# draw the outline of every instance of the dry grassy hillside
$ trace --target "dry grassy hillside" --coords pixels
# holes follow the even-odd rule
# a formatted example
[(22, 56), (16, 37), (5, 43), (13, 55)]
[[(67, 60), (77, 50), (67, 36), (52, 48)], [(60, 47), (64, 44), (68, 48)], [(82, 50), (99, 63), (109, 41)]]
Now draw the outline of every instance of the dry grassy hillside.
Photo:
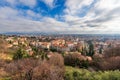
[(7, 43), (4, 39), (0, 38), (0, 53), (4, 53), (6, 51), (7, 47), (6, 48)]
[(7, 47), (10, 45), (4, 38), (0, 37), (0, 59), (12, 59), (12, 55), (15, 51), (16, 49), (11, 48)]

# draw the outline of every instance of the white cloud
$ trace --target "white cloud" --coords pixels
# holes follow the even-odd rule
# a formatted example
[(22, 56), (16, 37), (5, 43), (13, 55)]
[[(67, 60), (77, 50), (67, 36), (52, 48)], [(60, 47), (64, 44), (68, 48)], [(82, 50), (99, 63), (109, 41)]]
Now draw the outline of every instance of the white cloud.
[(105, 10), (103, 11), (107, 10), (108, 11), (114, 9), (118, 7), (120, 7), (120, 0), (101, 0), (94, 6), (98, 8), (96, 9)]
[(67, 24), (63, 22), (64, 23), (55, 20), (53, 19), (46, 18), (42, 21), (35, 21), (22, 18), (16, 18), (18, 19), (14, 21), (4, 20), (0, 20), (0, 25), (1, 23), (0, 27), (4, 26), (2, 29), (2, 31), (0, 30), (2, 32), (61, 32), (66, 30), (68, 28), (64, 28), (68, 25)]
[(11, 3), (11, 6), (16, 6), (17, 4), (26, 5), (24, 6), (34, 7), (36, 4), (37, 3), (36, 0), (6, 0), (6, 3), (7, 1), (10, 5)]
[(55, 0), (42, 0), (43, 2), (51, 8), (54, 8), (55, 6)]
[(36, 5), (36, 0), (19, 0), (20, 2), (27, 6), (28, 6), (32, 7)]
[(6, 0), (7, 2), (13, 5), (15, 5), (17, 1), (15, 0)]
[[(84, 6), (90, 6), (93, 1), (95, 0), (67, 0), (65, 6), (66, 4), (65, 15), (57, 15), (56, 18), (46, 17), (42, 16), (42, 15), (35, 12), (31, 10), (18, 10), (8, 7), (0, 7), (0, 32), (51, 32), (68, 33), (103, 33), (120, 33), (120, 9), (120, 0), (97, 0), (97, 1), (90, 9), (84, 17), (80, 17), (79, 15), (83, 9)], [(31, 7), (36, 5), (36, 0), (20, 0), (17, 2), (23, 3), (23, 4)], [(53, 0), (44, 0), (44, 1), (49, 7), (53, 8), (55, 3), (55, 1)], [(17, 4), (13, 2), (16, 0), (7, 0), (8, 2), (12, 4)], [(63, 21), (59, 21), (59, 18), (65, 19)], [(24, 16), (25, 13), (28, 16)]]
[(72, 26), (75, 31), (74, 27), (80, 27), (77, 29), (76, 30), (84, 29), (83, 32), (84, 34), (84, 32), (88, 33), (86, 32), (95, 33), (119, 33), (120, 31), (120, 10), (119, 12), (120, 6), (120, 1), (118, 0), (98, 0), (95, 4), (95, 5), (91, 7), (87, 14), (83, 17), (79, 17), (79, 15), (83, 9), (82, 7), (85, 6), (90, 6), (93, 1), (94, 0), (67, 0), (66, 4), (67, 8), (65, 10), (66, 15), (64, 15), (64, 18), (67, 23)]
[(40, 13), (36, 13), (31, 10), (27, 10), (26, 12), (27, 14), (26, 18), (27, 17), (31, 19), (34, 19), (32, 18), (37, 19), (38, 19), (42, 17)]
[[(0, 32), (60, 32), (64, 31), (64, 33), (67, 28), (65, 27), (68, 26), (66, 23), (57, 21), (56, 19), (48, 17), (41, 17), (41, 15), (37, 14), (34, 12), (30, 10), (29, 10), (25, 13), (27, 13), (27, 16), (20, 15), (20, 12), (22, 12), (8, 7), (1, 7), (0, 9), (0, 13), (3, 15), (0, 15)], [(39, 21), (33, 20), (32, 16), (33, 17), (39, 17), (42, 19)], [(9, 10), (9, 14), (8, 12)]]
[(4, 19), (11, 18), (17, 16), (18, 13), (19, 12), (9, 7), (0, 7), (0, 19)]
[(92, 0), (67, 0), (66, 5), (67, 9), (65, 9), (65, 13), (72, 15), (75, 15), (81, 12), (81, 11), (84, 6), (88, 6), (94, 1)]

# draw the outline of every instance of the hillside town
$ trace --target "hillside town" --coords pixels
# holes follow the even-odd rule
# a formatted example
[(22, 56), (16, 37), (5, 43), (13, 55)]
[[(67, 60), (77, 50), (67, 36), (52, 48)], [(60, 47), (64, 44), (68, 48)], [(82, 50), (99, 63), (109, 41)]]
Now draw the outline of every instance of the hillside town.
[(16, 36), (12, 35), (14, 36), (2, 36), (5, 38), (5, 42), (6, 40), (9, 44), (6, 46), (11, 47), (16, 46), (16, 47), (20, 44), (24, 45), (25, 46), (25, 50), (29, 53), (28, 54), (32, 55), (33, 53), (31, 45), (32, 46), (33, 46), (39, 49), (44, 50), (51, 52), (51, 51), (68, 53), (69, 52), (76, 52), (81, 53), (84, 49), (89, 50), (89, 47), (91, 43), (93, 46), (94, 52), (97, 54), (101, 53), (100, 54), (104, 53), (104, 50), (114, 47), (120, 46), (120, 39), (100, 39), (103, 37), (99, 38), (94, 37), (91, 41), (90, 39), (85, 37), (86, 38), (74, 37), (73, 39), (73, 36), (61, 36), (57, 37), (53, 36)]
[[(92, 72), (96, 72), (100, 70), (103, 71), (108, 70), (116, 70), (114, 71), (108, 74), (116, 73), (118, 73), (119, 76), (119, 72), (115, 71), (120, 69), (120, 64), (119, 66), (120, 58), (120, 37), (119, 35), (115, 36), (107, 35), (68, 35), (33, 35), (2, 35), (4, 34), (0, 35), (0, 79), (7, 80), (4, 78), (8, 78), (10, 80), (15, 79), (13, 80), (22, 79), (29, 80), (30, 77), (31, 79), (32, 80), (36, 80), (40, 79), (43, 80), (45, 77), (45, 80), (58, 80), (59, 77), (60, 79), (61, 80), (71, 80), (69, 75), (73, 74), (73, 73), (70, 73), (70, 70), (70, 69), (74, 72), (78, 69), (81, 70), (85, 69), (87, 70), (86, 74), (90, 72), (91, 72), (89, 75), (93, 74)], [(52, 79), (47, 79), (44, 75), (49, 76), (47, 77)], [(116, 80), (120, 79), (117, 75), (116, 79), (117, 78)], [(51, 76), (55, 75), (56, 73), (56, 78)], [(44, 71), (48, 71), (46, 72), (44, 74)], [(97, 77), (95, 80), (99, 79)], [(90, 80), (89, 77), (86, 77)], [(101, 74), (105, 74), (104, 72)], [(115, 76), (116, 74), (112, 75)], [(69, 72), (69, 73), (67, 73), (65, 72)], [(84, 74), (84, 73), (85, 72), (81, 73)], [(80, 76), (76, 77), (79, 78), (79, 77)], [(90, 77), (93, 78), (93, 76)], [(114, 59), (114, 64), (113, 62)], [(74, 79), (74, 74), (73, 76)]]

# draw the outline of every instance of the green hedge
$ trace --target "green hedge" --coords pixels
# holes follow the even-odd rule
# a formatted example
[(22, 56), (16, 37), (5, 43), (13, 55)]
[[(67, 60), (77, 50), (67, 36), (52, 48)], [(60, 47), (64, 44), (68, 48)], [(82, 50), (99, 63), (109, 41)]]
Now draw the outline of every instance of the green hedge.
[(95, 72), (91, 72), (85, 69), (79, 69), (71, 67), (68, 67), (67, 65), (65, 75), (65, 80), (120, 80), (120, 71), (119, 70), (111, 71), (106, 71), (102, 72), (102, 71)]

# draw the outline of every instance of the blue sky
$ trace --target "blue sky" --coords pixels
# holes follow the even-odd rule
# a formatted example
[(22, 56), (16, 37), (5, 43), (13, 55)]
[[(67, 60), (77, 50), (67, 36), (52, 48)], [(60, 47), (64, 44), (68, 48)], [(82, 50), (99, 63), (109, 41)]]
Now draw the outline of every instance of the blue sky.
[(120, 0), (0, 0), (0, 31), (1, 33), (6, 32), (34, 32), (59, 33), (63, 33), (70, 34), (68, 33), (77, 34), (113, 34), (120, 33)]

